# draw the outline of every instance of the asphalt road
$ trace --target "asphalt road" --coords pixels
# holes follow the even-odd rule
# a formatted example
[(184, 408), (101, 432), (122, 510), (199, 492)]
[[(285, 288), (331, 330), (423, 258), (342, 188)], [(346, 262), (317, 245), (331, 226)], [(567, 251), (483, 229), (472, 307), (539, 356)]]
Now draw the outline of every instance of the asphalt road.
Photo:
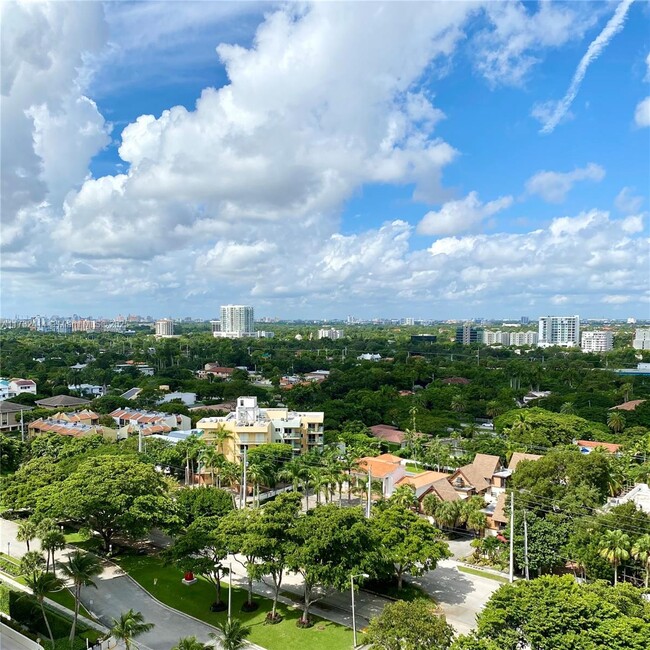
[(120, 614), (131, 608), (142, 613), (145, 621), (155, 623), (154, 629), (136, 638), (139, 645), (154, 650), (169, 650), (181, 637), (196, 636), (203, 644), (209, 641), (209, 632), (215, 632), (214, 628), (161, 605), (153, 599), (133, 581), (111, 566), (96, 580), (97, 588), (89, 587), (82, 589), (81, 599), (85, 607), (109, 628), (113, 618), (119, 618)]

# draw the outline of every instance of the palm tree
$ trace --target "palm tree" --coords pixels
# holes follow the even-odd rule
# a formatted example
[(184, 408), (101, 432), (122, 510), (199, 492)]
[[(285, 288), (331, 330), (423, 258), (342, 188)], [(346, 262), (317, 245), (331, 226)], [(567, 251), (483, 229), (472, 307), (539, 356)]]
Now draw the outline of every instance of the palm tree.
[(55, 557), (55, 551), (65, 548), (66, 542), (64, 534), (57, 528), (53, 528), (42, 535), (41, 542), (41, 549), (45, 551), (47, 560), (46, 568), (49, 569), (50, 556), (51, 557), (52, 567), (52, 571), (56, 576)]
[(306, 477), (307, 471), (303, 461), (300, 457), (295, 457), (285, 463), (281, 471), (279, 472), (278, 477), (281, 480), (289, 482), (292, 484), (294, 492), (298, 491), (300, 484)]
[(222, 456), (213, 446), (209, 446), (200, 450), (198, 458), (204, 469), (206, 468), (210, 468), (211, 484), (213, 487), (215, 484), (215, 474), (214, 469), (217, 462), (217, 457)]
[(449, 528), (455, 528), (459, 522), (461, 515), (461, 510), (460, 501), (443, 501), (436, 507), (434, 516), (439, 526)]
[(44, 571), (46, 567), (46, 562), (41, 552), (37, 551), (29, 551), (24, 554), (20, 561), (20, 571), (22, 575), (29, 575), (27, 574), (35, 575)]
[(622, 413), (618, 410), (614, 410), (608, 412), (607, 419), (607, 426), (615, 433), (620, 433), (625, 427), (625, 418)]
[(175, 646), (172, 647), (171, 650), (207, 650), (208, 646), (202, 643), (194, 636), (190, 636), (179, 639)]
[(647, 589), (649, 584), (650, 568), (650, 534), (645, 534), (638, 539), (637, 539), (633, 546), (632, 545), (631, 553), (633, 557), (643, 563), (645, 571), (645, 588)]
[(224, 454), (224, 443), (228, 440), (233, 438), (233, 434), (226, 429), (224, 424), (220, 424), (215, 428), (213, 432), (214, 440), (220, 453)]
[(473, 509), (467, 514), (465, 521), (467, 528), (476, 532), (478, 537), (482, 537), (483, 532), (487, 526), (487, 518), (485, 514), (481, 510)]
[(253, 486), (253, 507), (259, 506), (259, 499), (260, 485), (264, 482), (271, 482), (270, 473), (271, 469), (267, 464), (263, 463), (252, 462), (248, 464), (247, 472), (247, 476)]
[(74, 586), (74, 592), (75, 604), (73, 622), (70, 634), (70, 642), (74, 640), (79, 611), (81, 588), (90, 586), (97, 587), (92, 578), (102, 573), (102, 567), (98, 559), (94, 555), (83, 553), (79, 550), (75, 550), (68, 558), (67, 562), (61, 565), (61, 570), (65, 578), (71, 580)]
[(457, 413), (461, 413), (465, 411), (467, 405), (465, 400), (462, 395), (463, 394), (458, 393), (452, 397), (451, 402), (451, 409)]
[(222, 636), (212, 633), (209, 635), (213, 642), (216, 648), (219, 644), (225, 650), (239, 650), (245, 645), (245, 639), (251, 634), (251, 627), (243, 625), (242, 621), (236, 618), (232, 618), (223, 622), (217, 622), (216, 626), (221, 632)]
[(135, 612), (132, 608), (126, 612), (121, 614), (119, 619), (112, 619), (112, 623), (110, 631), (111, 635), (116, 639), (124, 642), (126, 650), (130, 650), (133, 639), (138, 636), (151, 630), (155, 624), (144, 622), (144, 618), (141, 612)]
[(560, 409), (560, 413), (566, 415), (575, 415), (576, 413), (575, 407), (573, 403), (567, 401), (562, 404)]
[(32, 519), (28, 519), (23, 521), (18, 525), (18, 529), (16, 533), (16, 539), (19, 541), (24, 541), (26, 544), (28, 553), (30, 550), (30, 542), (37, 537), (38, 528), (36, 523)]
[(40, 572), (25, 576), (25, 583), (31, 589), (39, 604), (41, 609), (42, 615), (45, 621), (52, 647), (54, 647), (54, 640), (50, 624), (45, 611), (44, 600), (47, 594), (55, 591), (59, 591), (63, 586), (62, 581), (53, 574), (49, 573)]
[(434, 517), (439, 504), (442, 503), (433, 493), (429, 493), (423, 498), (422, 503), (422, 510), (427, 516)]
[(412, 508), (417, 507), (418, 501), (416, 496), (415, 489), (411, 484), (405, 484), (397, 487), (390, 498), (391, 502), (406, 508)]
[(617, 586), (617, 569), (621, 562), (629, 559), (630, 540), (628, 535), (619, 530), (607, 530), (602, 537), (599, 554), (613, 565), (614, 571), (614, 585)]

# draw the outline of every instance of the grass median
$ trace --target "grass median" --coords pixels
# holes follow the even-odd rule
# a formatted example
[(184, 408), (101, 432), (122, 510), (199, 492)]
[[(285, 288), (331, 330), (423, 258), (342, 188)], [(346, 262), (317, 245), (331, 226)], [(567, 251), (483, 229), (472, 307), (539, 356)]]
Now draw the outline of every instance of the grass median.
[[(233, 587), (232, 600), (232, 615), (253, 628), (248, 640), (271, 650), (303, 650), (307, 648), (317, 648), (321, 650), (343, 650), (351, 647), (353, 639), (352, 629), (312, 616), (315, 626), (302, 630), (295, 625), (301, 613), (299, 608), (291, 608), (282, 604), (278, 604), (278, 611), (283, 617), (283, 621), (275, 625), (265, 624), (266, 614), (271, 611), (272, 603), (270, 599), (255, 595), (254, 599), (260, 606), (255, 612), (247, 613), (240, 610), (247, 598), (246, 589)], [(215, 597), (215, 591), (211, 584), (200, 577), (195, 584), (187, 586), (181, 583), (183, 573), (174, 567), (166, 566), (156, 556), (124, 556), (115, 559), (131, 577), (161, 602), (212, 625), (227, 619), (227, 612), (211, 612), (209, 608)], [(228, 578), (223, 581), (222, 599), (227, 602), (228, 596)]]

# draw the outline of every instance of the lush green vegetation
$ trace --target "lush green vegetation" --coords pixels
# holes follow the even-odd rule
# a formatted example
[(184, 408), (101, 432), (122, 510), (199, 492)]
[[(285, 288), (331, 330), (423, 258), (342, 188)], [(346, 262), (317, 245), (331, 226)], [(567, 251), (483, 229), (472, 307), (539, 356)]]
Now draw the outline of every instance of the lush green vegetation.
[[(266, 618), (272, 608), (272, 601), (256, 596), (260, 608), (253, 612), (242, 611), (242, 606), (248, 601), (247, 590), (234, 587), (232, 595), (232, 610), (234, 615), (251, 627), (250, 641), (269, 648), (283, 647), (287, 650), (301, 650), (307, 647), (317, 647), (326, 650), (339, 650), (352, 646), (352, 630), (314, 616), (314, 626), (304, 630), (297, 628), (296, 623), (300, 617), (300, 609), (278, 604), (278, 612), (282, 617), (282, 622), (272, 625), (266, 624)], [(182, 585), (183, 572), (167, 565), (159, 557), (123, 556), (118, 560), (123, 569), (160, 601), (213, 625), (226, 620), (227, 611), (215, 612), (210, 611), (210, 604), (213, 600), (214, 586), (200, 576), (198, 582), (190, 586)], [(224, 598), (227, 602), (227, 585), (224, 583)]]

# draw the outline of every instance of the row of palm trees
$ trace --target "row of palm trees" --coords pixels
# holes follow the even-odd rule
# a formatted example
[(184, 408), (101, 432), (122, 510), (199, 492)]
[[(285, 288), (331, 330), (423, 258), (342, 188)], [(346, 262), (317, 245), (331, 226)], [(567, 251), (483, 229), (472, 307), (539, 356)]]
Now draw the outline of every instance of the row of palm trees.
[(614, 570), (614, 585), (617, 586), (618, 574), (618, 567), (631, 557), (643, 564), (645, 571), (645, 587), (648, 588), (650, 576), (650, 534), (645, 534), (640, 537), (633, 543), (627, 533), (617, 529), (618, 530), (608, 530), (604, 533), (600, 543), (599, 554), (611, 564)]
[(71, 647), (75, 638), (80, 606), (81, 589), (85, 586), (95, 586), (93, 578), (101, 573), (102, 567), (98, 559), (93, 555), (77, 550), (72, 553), (65, 562), (60, 565), (61, 578), (54, 573), (50, 572), (45, 559), (39, 551), (30, 550), (21, 559), (20, 569), (28, 586), (39, 604), (51, 643), (54, 647), (54, 639), (49, 620), (47, 616), (44, 603), (46, 596), (50, 593), (63, 590), (66, 580), (72, 584), (75, 603), (73, 619), (69, 637)]

